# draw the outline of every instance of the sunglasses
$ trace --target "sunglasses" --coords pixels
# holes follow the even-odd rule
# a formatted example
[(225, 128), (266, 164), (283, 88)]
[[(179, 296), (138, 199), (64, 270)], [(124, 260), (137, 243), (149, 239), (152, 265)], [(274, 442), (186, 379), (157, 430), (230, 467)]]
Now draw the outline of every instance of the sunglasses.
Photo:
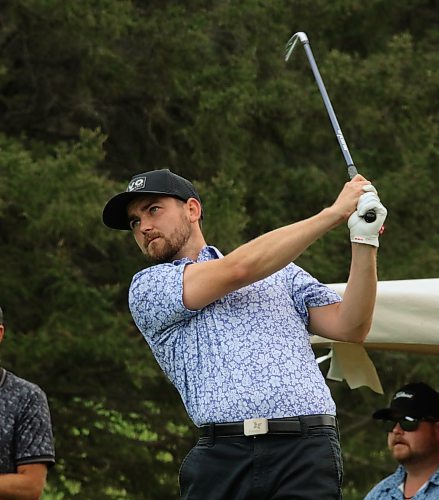
[(390, 419), (384, 421), (384, 425), (386, 432), (392, 432), (397, 423), (401, 428), (401, 429), (407, 432), (412, 432), (417, 430), (419, 426), (422, 421), (433, 421), (432, 419), (424, 418), (415, 418), (408, 416), (404, 416), (398, 419)]

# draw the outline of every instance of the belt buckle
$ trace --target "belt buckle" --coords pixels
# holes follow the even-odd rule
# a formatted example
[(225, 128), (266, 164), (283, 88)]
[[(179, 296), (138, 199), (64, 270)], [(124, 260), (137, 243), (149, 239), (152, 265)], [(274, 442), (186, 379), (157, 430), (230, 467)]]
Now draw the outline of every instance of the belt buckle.
[(268, 433), (268, 419), (264, 418), (255, 418), (251, 419), (244, 419), (244, 435), (248, 436), (259, 435)]

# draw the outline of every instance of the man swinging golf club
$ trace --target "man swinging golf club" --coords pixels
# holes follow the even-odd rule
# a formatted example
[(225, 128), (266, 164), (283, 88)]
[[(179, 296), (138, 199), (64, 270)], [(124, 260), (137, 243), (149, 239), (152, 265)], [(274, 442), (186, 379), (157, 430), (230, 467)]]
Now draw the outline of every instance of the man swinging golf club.
[[(296, 498), (313, 500), (341, 498), (342, 466), (334, 401), (317, 365), (310, 343), (310, 332), (338, 341), (363, 342), (370, 328), (376, 295), (376, 257), (379, 233), (387, 213), (371, 183), (359, 174), (345, 184), (335, 202), (312, 217), (269, 232), (241, 246), (224, 257), (216, 247), (206, 244), (200, 223), (203, 213), (200, 196), (189, 181), (165, 169), (134, 175), (125, 191), (108, 200), (103, 212), (103, 222), (112, 229), (131, 230), (140, 250), (155, 264), (134, 275), (129, 292), (129, 304), (133, 318), (164, 372), (177, 388), (190, 417), (200, 430), (200, 439), (185, 459), (180, 470), (180, 490), (182, 499), (216, 500)], [(344, 300), (292, 262), (312, 243), (346, 220), (349, 226), (352, 245), (352, 260)], [(373, 209), (377, 220), (367, 224), (362, 217)]]

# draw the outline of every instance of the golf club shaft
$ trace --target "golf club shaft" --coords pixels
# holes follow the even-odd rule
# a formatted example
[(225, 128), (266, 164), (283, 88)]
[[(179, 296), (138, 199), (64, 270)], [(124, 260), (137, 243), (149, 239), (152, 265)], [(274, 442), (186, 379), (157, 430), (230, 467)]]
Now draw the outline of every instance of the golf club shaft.
[[(347, 166), (348, 174), (351, 180), (358, 172), (354, 164), (333, 108), (313, 55), (307, 35), (303, 32), (298, 32), (291, 37), (287, 44), (285, 60), (288, 60), (298, 40), (303, 44), (304, 48), (321, 95), (323, 101), (332, 125)], [(372, 210), (363, 215), (366, 222), (373, 222), (376, 218), (376, 213)]]
[(320, 92), (330, 120), (338, 141), (341, 150), (347, 165), (348, 173), (351, 179), (358, 173), (351, 156), (346, 142), (337, 119), (322, 79), (314, 58), (308, 39), (306, 41), (302, 42), (317, 84), (319, 88)]

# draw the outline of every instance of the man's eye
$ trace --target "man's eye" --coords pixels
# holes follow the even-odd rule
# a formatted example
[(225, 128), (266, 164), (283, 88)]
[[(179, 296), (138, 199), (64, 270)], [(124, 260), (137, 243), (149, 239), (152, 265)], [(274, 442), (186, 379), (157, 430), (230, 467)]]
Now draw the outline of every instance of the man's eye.
[(131, 220), (129, 221), (129, 225), (132, 231), (133, 230), (138, 226), (138, 225), (140, 221), (138, 220), (140, 219), (133, 219), (135, 220)]
[(157, 206), (152, 206), (152, 208), (151, 206), (149, 210), (150, 212), (151, 213), (156, 213), (159, 209), (159, 207)]

